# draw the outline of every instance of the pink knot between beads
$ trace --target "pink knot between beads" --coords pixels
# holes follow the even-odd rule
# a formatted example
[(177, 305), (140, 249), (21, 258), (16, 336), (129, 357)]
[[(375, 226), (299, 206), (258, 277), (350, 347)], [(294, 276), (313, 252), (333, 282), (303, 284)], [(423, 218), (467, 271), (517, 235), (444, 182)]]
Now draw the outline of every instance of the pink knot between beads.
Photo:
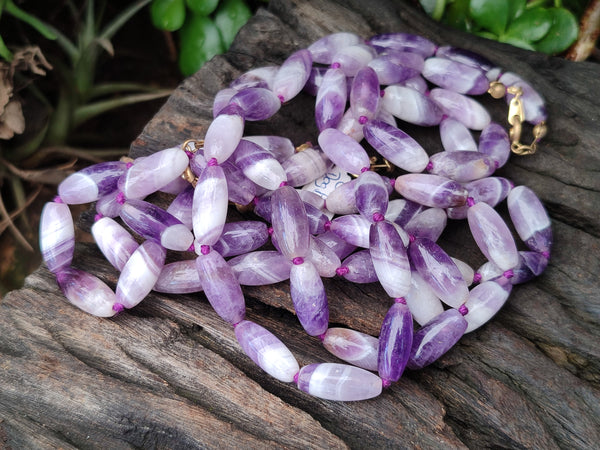
[(410, 234), (409, 235), (409, 240), (410, 242), (414, 242), (416, 239), (416, 237), (414, 235)]
[(471, 197), (467, 197), (467, 198), (466, 202), (467, 206), (471, 207), (475, 205), (475, 200)]
[(543, 256), (547, 259), (549, 259), (550, 255), (550, 252), (548, 251), (544, 251), (540, 253), (543, 255), (541, 256)]
[(326, 231), (330, 231), (331, 226), (332, 222), (328, 220), (324, 224), (324, 230)]
[(326, 336), (326, 333), (323, 333), (318, 336), (321, 341), (325, 341), (324, 340)]
[(185, 150), (185, 153), (188, 157), (188, 159), (192, 159), (194, 157), (194, 153), (188, 150)]
[(469, 311), (465, 304), (462, 304), (458, 309), (459, 313), (461, 313), (461, 315), (465, 316)]
[(120, 191), (116, 196), (116, 202), (122, 205), (125, 203), (126, 199), (124, 193)]
[(126, 163), (126, 169), (129, 169), (134, 165), (133, 162), (130, 161)]
[(479, 283), (481, 281), (482, 277), (482, 275), (480, 273), (476, 272), (473, 277), (473, 283)]
[(288, 184), (288, 182), (286, 181), (282, 181), (279, 186), (280, 187), (287, 186)]
[(382, 378), (382, 384), (383, 388), (387, 388), (391, 386), (392, 382), (390, 380)]
[(341, 67), (341, 64), (339, 62), (335, 62), (331, 64), (331, 68), (336, 69)]
[(195, 246), (193, 242), (188, 249), (187, 251), (190, 252), (194, 252), (195, 250)]
[(267, 230), (269, 235), (272, 235), (274, 231), (273, 227), (268, 227), (268, 229)]
[(385, 90), (381, 89), (379, 95), (381, 96), (379, 97), (384, 97), (385, 93)]
[(94, 217), (94, 221), (96, 222), (103, 218), (104, 216), (103, 214), (99, 213), (97, 213)]
[(360, 116), (358, 120), (359, 124), (364, 125), (368, 120), (368, 118), (367, 117), (363, 115), (364, 116)]
[(425, 170), (429, 171), (433, 170), (433, 164), (430, 160), (430, 163), (429, 161), (426, 167)]
[(391, 177), (389, 181), (392, 188), (394, 188), (395, 187), (396, 179), (392, 178)]
[(364, 167), (360, 169), (361, 173), (363, 173), (370, 170), (370, 167)]
[(508, 279), (514, 277), (514, 272), (511, 268), (503, 273), (503, 276)]
[(285, 102), (285, 98), (283, 97), (284, 96), (280, 94), (276, 96), (278, 97), (278, 98), (282, 104)]
[(218, 163), (217, 159), (213, 157), (207, 162), (207, 166), (217, 166), (218, 164)]
[(443, 114), (441, 119), (442, 121), (448, 119), (449, 116), (447, 114)]
[(211, 250), (209, 245), (201, 245), (200, 250), (200, 251), (202, 255), (206, 255), (210, 253)]
[(111, 309), (117, 313), (118, 313), (122, 312), (125, 308), (123, 304), (119, 303), (114, 303)]
[(304, 259), (301, 257), (296, 257), (292, 259), (292, 263), (295, 265), (300, 265), (304, 263)]
[(341, 266), (336, 269), (336, 274), (340, 276), (342, 276), (348, 273), (349, 273), (350, 269), (348, 267), (344, 266)]
[(58, 195), (54, 197), (53, 201), (56, 203), (64, 203), (60, 196), (58, 196)]
[(298, 384), (299, 374), (299, 372), (298, 372), (294, 375), (293, 380), (295, 384)]
[(406, 299), (403, 297), (397, 297), (399, 298), (394, 298), (394, 302), (397, 303), (403, 304), (406, 305)]
[(384, 220), (385, 219), (384, 215), (379, 212), (374, 212), (372, 218), (374, 222), (380, 222)]

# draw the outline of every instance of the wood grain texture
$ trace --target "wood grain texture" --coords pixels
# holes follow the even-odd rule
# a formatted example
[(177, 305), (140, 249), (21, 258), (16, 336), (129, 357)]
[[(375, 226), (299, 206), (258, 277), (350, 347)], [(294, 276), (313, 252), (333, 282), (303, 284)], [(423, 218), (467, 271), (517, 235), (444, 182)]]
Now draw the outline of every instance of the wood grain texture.
[[(437, 42), (465, 47), (484, 54), (500, 66), (529, 80), (547, 98), (550, 130), (536, 156), (513, 158), (500, 174), (532, 188), (547, 206), (553, 221), (555, 244), (548, 270), (537, 280), (515, 288), (505, 308), (486, 326), (464, 337), (457, 346), (432, 366), (406, 375), (378, 398), (360, 403), (338, 403), (315, 399), (262, 373), (239, 349), (232, 329), (212, 311), (202, 294), (176, 295), (152, 294), (136, 308), (110, 320), (91, 317), (71, 306), (61, 295), (52, 276), (43, 266), (28, 278), (25, 287), (6, 296), (0, 304), (0, 448), (194, 448), (198, 447), (301, 448), (596, 448), (600, 439), (600, 302), (598, 275), (600, 271), (600, 165), (598, 147), (600, 140), (600, 67), (590, 63), (575, 63), (510, 47), (440, 27), (404, 1), (271, 0), (268, 9), (261, 9), (241, 31), (229, 52), (212, 60), (200, 72), (184, 81), (130, 147), (133, 158), (178, 144), (189, 137), (202, 137), (211, 119), (212, 98), (217, 91), (247, 69), (281, 62), (289, 53), (332, 31), (352, 31), (366, 37), (379, 32), (406, 31), (423, 35)], [(301, 364), (333, 360), (316, 338), (307, 338), (294, 316), (287, 282), (271, 286), (245, 289), (249, 318), (269, 328), (288, 345)], [(352, 285), (336, 279), (325, 280), (331, 306), (331, 321), (376, 335), (389, 302), (380, 286)], [(269, 121), (248, 124), (247, 134), (283, 134), (298, 143), (316, 139), (311, 98), (302, 95)], [(451, 223), (440, 241), (448, 252), (476, 266), (484, 262), (463, 223)], [(91, 243), (76, 246), (75, 266), (91, 271), (114, 288), (118, 276)], [(436, 131), (408, 127), (407, 131), (433, 153), (441, 145)], [(496, 120), (504, 123), (505, 105), (487, 98), (484, 102)]]

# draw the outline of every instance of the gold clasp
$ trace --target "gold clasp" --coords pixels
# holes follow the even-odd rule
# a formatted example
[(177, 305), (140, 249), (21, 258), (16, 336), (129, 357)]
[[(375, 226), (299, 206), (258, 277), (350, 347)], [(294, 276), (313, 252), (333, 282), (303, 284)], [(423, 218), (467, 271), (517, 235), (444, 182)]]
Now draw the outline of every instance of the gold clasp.
[(395, 168), (394, 165), (384, 158), (382, 158), (383, 162), (384, 163), (378, 163), (378, 159), (376, 156), (372, 156), (371, 158), (370, 156), (370, 170), (375, 171), (377, 171), (377, 169), (381, 169), (380, 172), (385, 173), (389, 173), (393, 172), (394, 168)]
[[(204, 144), (204, 140), (188, 139), (183, 143), (181, 147), (186, 153), (189, 152), (193, 154), (199, 150), (203, 149)], [(189, 164), (184, 171), (181, 176), (184, 180), (188, 181), (194, 187), (196, 186), (198, 179), (192, 170)]]

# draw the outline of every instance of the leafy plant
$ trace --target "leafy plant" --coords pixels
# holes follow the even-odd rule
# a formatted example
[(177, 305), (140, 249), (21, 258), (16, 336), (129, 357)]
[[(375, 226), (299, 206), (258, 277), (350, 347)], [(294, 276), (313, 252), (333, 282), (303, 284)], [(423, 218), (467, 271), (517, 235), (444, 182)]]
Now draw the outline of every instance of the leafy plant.
[(560, 0), (419, 0), (424, 10), (436, 20), (471, 33), (526, 49), (539, 51), (549, 54), (557, 54), (563, 52), (578, 38), (578, 23), (576, 15), (579, 15), (585, 6), (586, 1), (572, 0), (564, 3)]

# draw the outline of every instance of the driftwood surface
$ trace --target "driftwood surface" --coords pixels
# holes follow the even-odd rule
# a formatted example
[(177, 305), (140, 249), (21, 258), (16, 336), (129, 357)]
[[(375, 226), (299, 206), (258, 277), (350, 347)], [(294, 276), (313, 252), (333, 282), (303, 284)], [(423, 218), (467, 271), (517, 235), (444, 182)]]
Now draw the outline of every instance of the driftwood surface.
[[(416, 32), (440, 43), (465, 47), (484, 54), (500, 66), (524, 76), (548, 101), (549, 131), (537, 155), (513, 158), (500, 174), (532, 188), (544, 202), (552, 218), (555, 238), (554, 252), (546, 272), (535, 281), (516, 287), (504, 309), (487, 325), (463, 338), (457, 346), (430, 367), (406, 375), (379, 397), (365, 402), (336, 403), (307, 396), (294, 386), (273, 380), (250, 361), (237, 346), (233, 330), (213, 312), (202, 294), (176, 295), (152, 294), (137, 307), (112, 319), (99, 319), (81, 312), (64, 300), (51, 274), (43, 266), (27, 279), (25, 287), (6, 296), (0, 304), (0, 446), (15, 448), (243, 447), (336, 448), (597, 448), (600, 438), (600, 302), (598, 275), (600, 268), (599, 170), (600, 114), (600, 65), (574, 62), (520, 50), (441, 27), (413, 8), (409, 2), (379, 1), (271, 0), (267, 9), (261, 9), (240, 32), (228, 54), (214, 58), (201, 71), (183, 82), (132, 145), (131, 155), (135, 157), (178, 144), (190, 137), (202, 137), (211, 119), (212, 98), (218, 90), (249, 68), (281, 63), (288, 54), (333, 31), (351, 31), (366, 37), (376, 33), (396, 31)], [(245, 289), (249, 318), (267, 327), (288, 345), (301, 364), (333, 360), (316, 339), (307, 337), (294, 316), (287, 282), (271, 286)], [(377, 285), (353, 285), (334, 278), (325, 281), (331, 307), (331, 322), (377, 335), (389, 301)], [(269, 121), (248, 124), (247, 134), (284, 134), (297, 143), (316, 140), (311, 98), (302, 95)], [(484, 261), (463, 223), (452, 223), (440, 240), (447, 252), (477, 266)], [(114, 288), (118, 277), (93, 244), (77, 245), (74, 266), (93, 272)], [(440, 147), (437, 131), (406, 129), (432, 152)], [(505, 103), (484, 99), (495, 119), (504, 123)]]

